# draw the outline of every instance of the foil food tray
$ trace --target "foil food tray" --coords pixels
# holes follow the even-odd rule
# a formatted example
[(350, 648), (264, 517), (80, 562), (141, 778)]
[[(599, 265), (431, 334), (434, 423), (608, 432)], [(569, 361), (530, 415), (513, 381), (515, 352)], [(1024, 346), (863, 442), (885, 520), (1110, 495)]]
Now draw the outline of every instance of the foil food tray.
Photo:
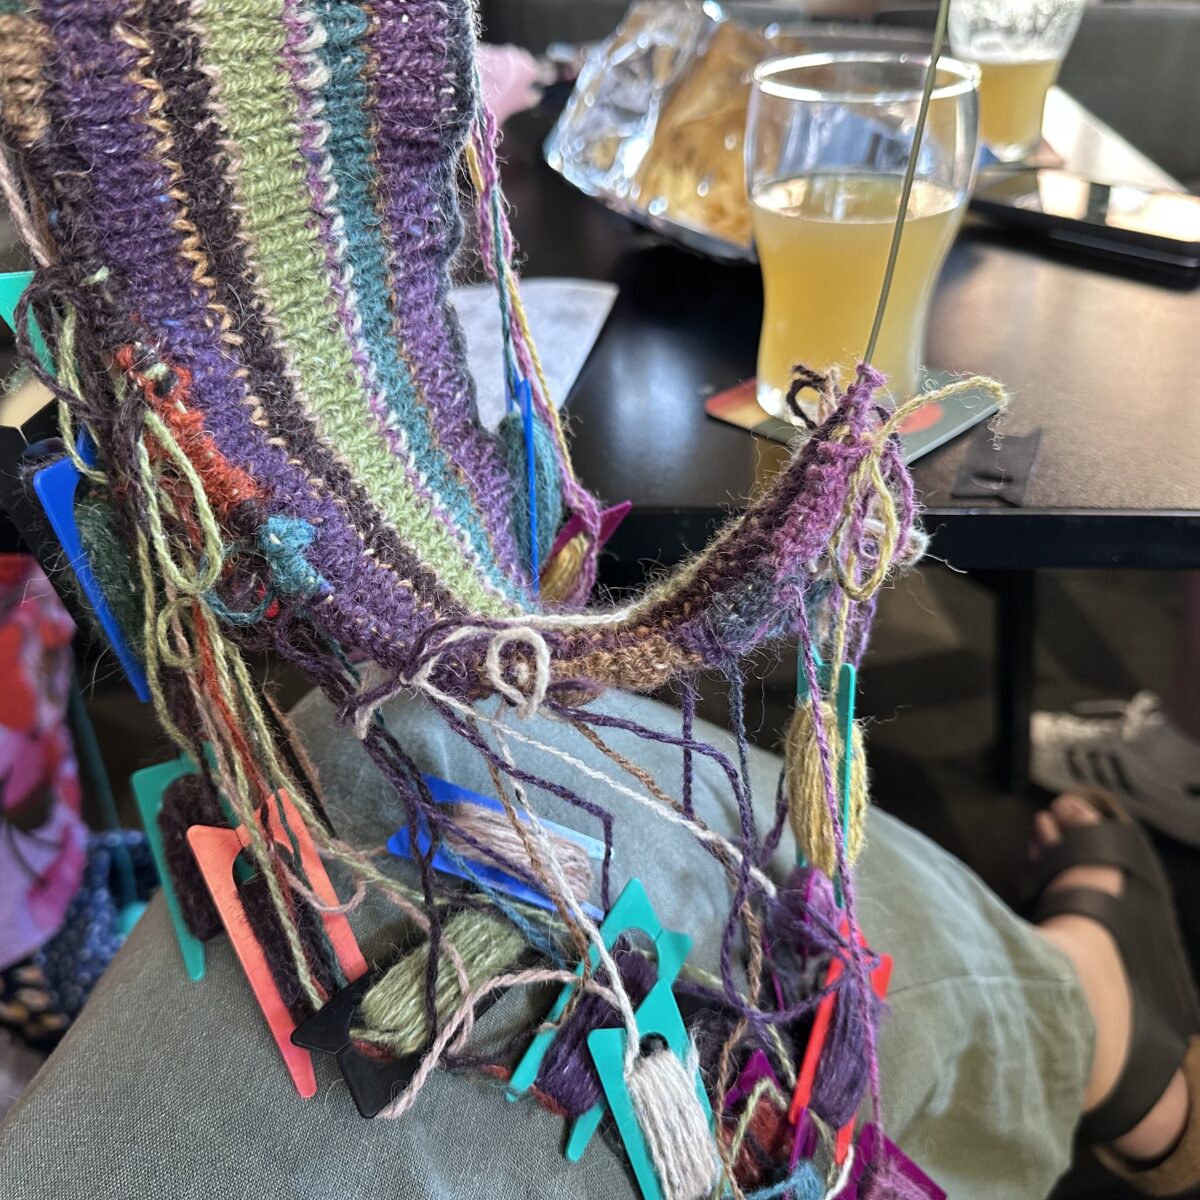
[(752, 28), (735, 21), (713, 1), (636, 0), (612, 35), (590, 50), (571, 95), (543, 147), (547, 164), (580, 191), (666, 240), (720, 261), (756, 262), (745, 183), (744, 136), (752, 70), (759, 61), (782, 54), (829, 50), (888, 49), (915, 53), (928, 52), (928, 37), (912, 31), (863, 26), (812, 24)]

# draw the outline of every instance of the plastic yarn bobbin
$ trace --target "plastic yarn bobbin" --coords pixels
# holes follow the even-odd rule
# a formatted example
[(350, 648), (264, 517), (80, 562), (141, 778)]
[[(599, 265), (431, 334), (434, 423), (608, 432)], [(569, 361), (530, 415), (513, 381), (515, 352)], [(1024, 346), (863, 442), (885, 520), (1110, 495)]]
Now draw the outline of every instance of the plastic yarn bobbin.
[(721, 1169), (721, 1163), (707, 1117), (696, 1096), (695, 1086), (698, 1058), (695, 1046), (689, 1043), (686, 1060), (682, 1061), (666, 1046), (645, 1047), (626, 1076), (626, 1085), (665, 1200), (701, 1200), (711, 1193)]
[[(256, 874), (238, 885), (238, 891), (246, 918), (262, 951), (281, 997), (293, 1019), (298, 1022), (312, 1014), (312, 1007), (300, 981), (280, 916), (275, 909), (264, 876)], [(306, 961), (320, 989), (328, 996), (338, 989), (340, 982), (332, 964), (333, 955), (323, 931), (320, 915), (304, 898), (293, 894), (293, 912), (295, 926)]]
[(187, 839), (187, 831), (192, 825), (228, 827), (228, 821), (215, 789), (202, 775), (193, 772), (181, 775), (168, 784), (164, 792), (158, 820), (167, 867), (173, 882), (181, 914), (188, 928), (196, 938), (206, 942), (222, 930), (222, 923)]
[[(536, 1078), (538, 1090), (553, 1100), (572, 1118), (582, 1115), (602, 1098), (600, 1082), (587, 1050), (587, 1037), (594, 1029), (618, 1026), (619, 1018), (607, 999), (588, 990), (580, 998), (547, 1051)], [(654, 960), (622, 939), (614, 945), (612, 952), (624, 986), (633, 1004), (640, 1004), (654, 984), (657, 975)], [(607, 983), (607, 973), (602, 967), (597, 974), (597, 982)]]
[[(447, 829), (444, 840), (455, 853), (465, 858), (479, 860), (479, 844), (496, 853), (496, 863), (502, 867), (505, 861), (520, 863), (537, 872), (537, 864), (530, 861), (527, 840), (531, 842), (536, 853), (542, 853), (544, 846), (528, 827), (524, 840), (506, 815), (468, 802), (454, 806), (453, 815), (455, 828)], [(582, 903), (589, 899), (593, 882), (592, 864), (587, 852), (580, 844), (546, 830), (551, 853), (575, 900)]]

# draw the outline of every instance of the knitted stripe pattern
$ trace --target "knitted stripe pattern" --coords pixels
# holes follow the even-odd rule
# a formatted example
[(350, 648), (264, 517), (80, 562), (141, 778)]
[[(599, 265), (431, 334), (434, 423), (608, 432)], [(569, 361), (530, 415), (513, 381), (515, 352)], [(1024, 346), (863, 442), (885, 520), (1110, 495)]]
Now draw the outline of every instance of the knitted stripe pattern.
[[(799, 595), (795, 563), (819, 576), (835, 527), (846, 519), (850, 482), (872, 454), (900, 499), (900, 527), (911, 523), (911, 501), (894, 446), (879, 452), (870, 432), (883, 423), (867, 382), (851, 389), (840, 412), (740, 521), (727, 527), (709, 551), (626, 610), (580, 616), (542, 613), (527, 599), (526, 536), (513, 519), (529, 512), (511, 458), (477, 423), (460, 335), (447, 303), (448, 263), (462, 235), (453, 178), (474, 111), (469, 13), (463, 4), (405, 4), (404, 11), (301, 8), (298, 0), (246, 0), (221, 6), (153, 0), (137, 5), (46, 1), (38, 19), (24, 17), (30, 57), (56, 28), (42, 96), (56, 136), (39, 138), (22, 160), (31, 190), (71, 235), (59, 269), (93, 292), (79, 311), (101, 357), (133, 344), (139, 370), (184, 368), (191, 373), (190, 398), (222, 458), (256, 482), (258, 507), (224, 532), (226, 548), (250, 542), (276, 514), (311, 525), (304, 552), (323, 601), (305, 614), (348, 654), (366, 654), (399, 678), (441, 655), (440, 679), (465, 697), (489, 690), (484, 665), (493, 621), (527, 621), (550, 645), (554, 680), (653, 688), (698, 666), (725, 668), (765, 639), (794, 630)], [(102, 449), (113, 411), (81, 398)], [(357, 52), (335, 77), (330, 31)], [(29, 129), (9, 129), (11, 145), (29, 144)], [(4, 94), (30, 91), (19, 70)], [(478, 637), (460, 637), (456, 626), (482, 627)], [(115, 346), (109, 331), (123, 326), (126, 337)]]

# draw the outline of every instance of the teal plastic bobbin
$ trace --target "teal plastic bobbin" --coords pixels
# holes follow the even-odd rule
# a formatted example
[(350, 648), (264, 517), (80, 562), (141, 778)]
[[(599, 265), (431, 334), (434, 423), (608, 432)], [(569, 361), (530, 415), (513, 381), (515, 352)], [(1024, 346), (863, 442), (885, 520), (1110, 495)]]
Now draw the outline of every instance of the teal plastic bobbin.
[[(670, 989), (691, 947), (690, 935), (663, 928), (640, 880), (630, 879), (599, 928), (605, 948), (611, 949), (622, 933), (632, 929), (645, 933), (653, 943), (657, 958), (658, 981), (650, 996), (662, 986), (675, 1006), (675, 1001)], [(508, 1098), (515, 1101), (533, 1085), (545, 1056), (558, 1031), (546, 1028), (536, 1036), (515, 1070), (508, 1084)], [(604, 1116), (604, 1102), (598, 1102), (574, 1121), (569, 1134), (565, 1153), (569, 1161), (579, 1161)], [(575, 985), (567, 984), (545, 1020), (548, 1025), (559, 1020), (569, 1001)], [(635, 1012), (640, 1030), (642, 1012), (651, 999), (648, 995)], [(598, 952), (593, 946), (589, 951), (589, 960), (594, 970), (599, 962)], [(582, 975), (583, 964), (576, 968), (576, 975)]]
[(158, 819), (166, 788), (179, 777), (196, 772), (189, 759), (181, 758), (139, 770), (131, 776), (130, 783), (166, 900), (170, 917), (187, 973), (192, 980), (201, 980), (205, 973), (205, 945), (192, 934), (184, 921), (167, 863)]
[[(624, 1028), (595, 1030), (588, 1037), (588, 1047), (644, 1200), (663, 1200), (662, 1190), (626, 1084), (624, 1064), (628, 1033)], [(659, 980), (637, 1011), (637, 1028), (642, 1039), (655, 1034), (664, 1039), (669, 1050), (682, 1061), (686, 1061), (688, 1052), (688, 1035), (669, 983)], [(710, 1125), (712, 1121), (712, 1110), (698, 1070), (693, 1078), (696, 1094)]]
[[(20, 298), (32, 281), (35, 272), (29, 271), (0, 272), (0, 317), (16, 334), (16, 310)], [(44, 370), (53, 375), (54, 365), (47, 347), (31, 311), (28, 316), (28, 328), (33, 348)]]
[[(165, 790), (179, 777), (197, 772), (194, 763), (185, 756), (139, 770), (130, 777), (130, 783), (166, 900), (170, 917), (187, 973), (192, 980), (201, 980), (205, 973), (205, 945), (192, 934), (184, 920), (166, 859), (159, 822)], [(237, 824), (223, 796), (221, 804), (231, 825)]]

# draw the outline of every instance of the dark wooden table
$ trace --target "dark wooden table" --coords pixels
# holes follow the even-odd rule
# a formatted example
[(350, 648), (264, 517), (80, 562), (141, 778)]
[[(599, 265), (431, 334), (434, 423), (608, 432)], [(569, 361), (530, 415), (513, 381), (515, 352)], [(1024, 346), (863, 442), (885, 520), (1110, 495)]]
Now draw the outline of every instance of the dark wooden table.
[[(997, 591), (997, 649), (1005, 664), (998, 707), (1002, 773), (1014, 784), (1025, 780), (1036, 569), (1085, 567), (1200, 568), (1200, 289), (1068, 255), (970, 221), (951, 251), (933, 302), (926, 359), (935, 367), (995, 375), (1009, 386), (1014, 400), (1002, 428), (1016, 434), (1042, 429), (1041, 447), (1023, 507), (956, 499), (949, 494), (970, 439), (959, 439), (917, 463), (915, 476), (936, 555), (987, 580)], [(765, 443), (705, 415), (703, 399), (753, 374), (761, 311), (758, 268), (715, 264), (662, 244), (572, 189), (541, 162), (540, 143), (551, 122), (546, 115), (525, 114), (506, 126), (504, 180), (527, 276), (562, 275), (613, 281), (621, 290), (608, 323), (569, 399), (575, 461), (584, 480), (608, 500), (632, 499), (635, 508), (612, 544), (607, 580), (619, 586), (639, 580), (647, 563), (669, 563), (703, 544), (711, 532), (751, 491)]]

